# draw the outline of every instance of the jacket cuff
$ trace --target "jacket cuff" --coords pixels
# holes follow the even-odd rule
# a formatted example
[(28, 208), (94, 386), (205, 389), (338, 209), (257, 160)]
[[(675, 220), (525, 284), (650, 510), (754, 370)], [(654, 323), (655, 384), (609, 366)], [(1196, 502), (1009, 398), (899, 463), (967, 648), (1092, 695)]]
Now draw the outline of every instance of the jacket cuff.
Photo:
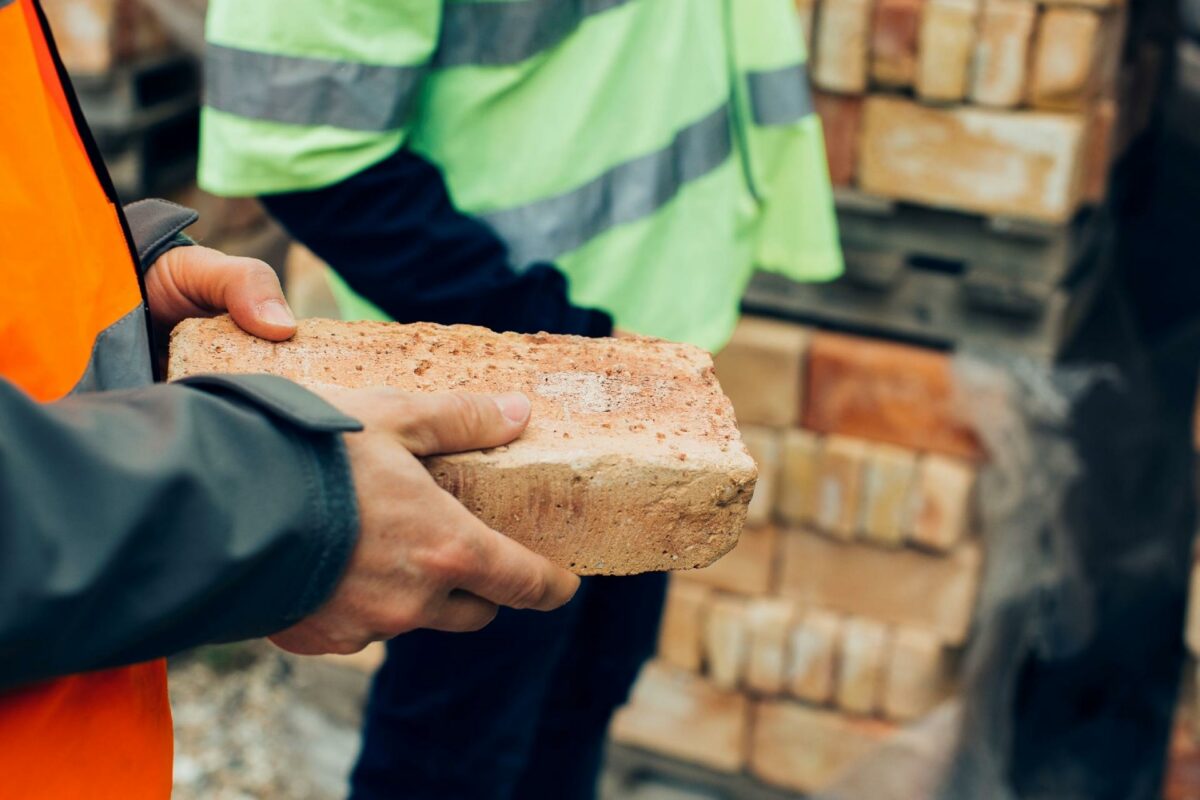
[(137, 251), (142, 273), (146, 272), (163, 254), (176, 247), (194, 244), (195, 243), (181, 232), (199, 219), (199, 213), (185, 206), (159, 199), (138, 200), (126, 206), (124, 211)]

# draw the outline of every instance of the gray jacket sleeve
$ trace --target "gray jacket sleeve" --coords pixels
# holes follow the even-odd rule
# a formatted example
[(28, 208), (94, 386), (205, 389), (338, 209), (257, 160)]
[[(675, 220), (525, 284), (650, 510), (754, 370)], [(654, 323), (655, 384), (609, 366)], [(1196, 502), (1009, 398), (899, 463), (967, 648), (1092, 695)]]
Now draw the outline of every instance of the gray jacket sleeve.
[(356, 539), (358, 523), (352, 480), (340, 432), (360, 429), (359, 424), (294, 384), (267, 376), (207, 376), (179, 384), (78, 396), (45, 406), (0, 379), (0, 689), (55, 676), (151, 659), (197, 645), (264, 635), (287, 627), (319, 606), (337, 583)]

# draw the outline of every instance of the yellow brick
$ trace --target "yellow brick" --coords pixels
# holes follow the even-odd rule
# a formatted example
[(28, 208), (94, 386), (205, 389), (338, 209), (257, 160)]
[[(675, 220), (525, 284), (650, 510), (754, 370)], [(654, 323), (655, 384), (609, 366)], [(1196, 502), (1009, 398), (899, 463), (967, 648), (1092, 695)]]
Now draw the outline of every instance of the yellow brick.
[(966, 97), (972, 56), (974, 49), (979, 8), (978, 0), (926, 0), (922, 15), (916, 85), (917, 95), (926, 101), (947, 102), (959, 101)]
[(813, 80), (817, 86), (828, 91), (855, 94), (862, 93), (867, 89), (870, 22), (873, 4), (868, 0), (822, 0), (815, 38)]
[(976, 469), (966, 462), (944, 456), (930, 455), (922, 459), (918, 468), (911, 538), (914, 543), (937, 550), (949, 550), (963, 540), (969, 530), (976, 477)]
[(916, 454), (905, 449), (883, 445), (871, 445), (868, 450), (863, 482), (863, 513), (862, 532), (866, 539), (885, 545), (898, 545), (902, 544), (912, 506), (913, 487), (917, 466)]
[(796, 525), (812, 523), (815, 519), (818, 495), (819, 460), (821, 449), (821, 438), (801, 429), (789, 429), (784, 434), (782, 444), (782, 464), (776, 504), (778, 514), (786, 521)]
[(801, 415), (804, 359), (809, 339), (808, 330), (794, 324), (755, 317), (743, 317), (726, 347), (714, 359), (716, 371), (721, 386), (733, 403), (739, 425), (758, 425), (783, 428), (794, 425)]
[(836, 699), (838, 705), (846, 711), (864, 715), (873, 714), (879, 706), (882, 698), (888, 642), (888, 631), (886, 625), (864, 618), (848, 618), (843, 627), (838, 664)]
[(763, 595), (772, 592), (776, 583), (778, 548), (778, 532), (775, 526), (745, 528), (735, 548), (711, 566), (703, 569), (675, 572), (675, 576), (691, 582), (701, 583), (716, 589), (748, 595)]
[(769, 428), (743, 425), (741, 429), (743, 440), (751, 456), (758, 466), (758, 477), (754, 494), (748, 509), (747, 525), (761, 526), (770, 522), (776, 500), (781, 456), (781, 434), (777, 431)]
[(835, 667), (838, 644), (841, 638), (842, 620), (835, 614), (818, 610), (810, 610), (793, 626), (789, 639), (788, 674), (788, 685), (791, 693), (799, 699), (816, 704), (826, 704), (832, 700), (835, 686)]
[(1093, 11), (1079, 8), (1053, 8), (1044, 12), (1040, 18), (1030, 78), (1029, 95), (1034, 107), (1061, 110), (1075, 110), (1083, 108), (1099, 89), (1103, 36), (1101, 17)]
[(863, 473), (867, 449), (864, 441), (833, 435), (824, 440), (818, 464), (814, 523), (819, 530), (841, 539), (850, 539), (855, 536), (858, 522)]
[(882, 711), (888, 718), (900, 721), (910, 721), (930, 712), (947, 695), (950, 684), (946, 651), (934, 631), (901, 626), (894, 631), (888, 656)]
[(788, 636), (795, 613), (795, 606), (791, 601), (776, 599), (751, 600), (746, 611), (750, 635), (749, 657), (745, 678), (746, 688), (762, 694), (773, 695), (782, 693), (785, 687)]
[(718, 596), (713, 598), (709, 605), (704, 634), (705, 658), (709, 678), (714, 686), (724, 689), (736, 689), (740, 684), (747, 665), (750, 641), (746, 605), (743, 600), (730, 596)]
[(702, 666), (702, 646), (705, 611), (712, 595), (711, 589), (702, 585), (672, 578), (666, 598), (660, 630), (658, 650), (659, 658), (666, 664), (698, 673)]
[(986, 0), (981, 19), (979, 39), (975, 55), (971, 101), (978, 104), (996, 107), (1016, 107), (1023, 101), (1026, 88), (1029, 56), (1037, 14), (1037, 5), (1031, 0)]

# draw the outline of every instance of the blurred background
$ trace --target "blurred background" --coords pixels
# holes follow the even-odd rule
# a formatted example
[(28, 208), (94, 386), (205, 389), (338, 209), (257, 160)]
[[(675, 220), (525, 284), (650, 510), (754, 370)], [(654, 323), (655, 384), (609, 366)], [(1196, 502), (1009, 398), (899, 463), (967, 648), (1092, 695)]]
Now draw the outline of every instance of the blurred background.
[[(1198, 353), (1180, 333), (1199, 317), (1200, 271), (1193, 234), (1200, 216), (1200, 45), (1189, 36), (1190, 7), (1150, 0), (798, 0), (838, 209), (848, 274), (831, 285), (802, 285), (763, 275), (743, 299), (747, 316), (717, 363), (761, 473), (749, 527), (736, 550), (712, 568), (673, 578), (657, 656), (614, 724), (604, 794), (611, 798), (935, 797), (1200, 797), (1200, 719), (1196, 696), (1200, 611), (1186, 615), (1194, 523), (1192, 414)], [(65, 62), (123, 200), (163, 195), (202, 212), (192, 237), (215, 248), (261, 258), (286, 272), (289, 295), (300, 314), (334, 316), (312, 256), (294, 246), (253, 200), (216, 199), (194, 186), (202, 80), (204, 0), (43, 0)], [(173, 661), (177, 798), (333, 798), (343, 796), (376, 650), (351, 658), (300, 659), (259, 643), (200, 650)], [(1131, 351), (1143, 377), (1105, 395), (1095, 363), (1123, 363)], [(1190, 581), (1192, 602), (1200, 606), (1200, 577)], [(1119, 486), (1157, 489), (1124, 496)]]

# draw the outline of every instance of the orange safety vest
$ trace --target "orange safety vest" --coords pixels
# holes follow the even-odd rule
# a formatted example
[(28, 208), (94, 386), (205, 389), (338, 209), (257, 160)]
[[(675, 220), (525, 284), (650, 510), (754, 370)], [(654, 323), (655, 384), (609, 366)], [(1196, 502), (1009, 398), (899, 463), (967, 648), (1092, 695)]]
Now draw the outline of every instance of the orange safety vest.
[[(75, 103), (36, 0), (0, 0), (0, 231), (0, 374), (40, 401), (52, 401), (81, 390), (127, 387), (151, 379), (144, 303), (127, 229), (110, 183)], [(172, 732), (164, 661), (71, 676), (0, 694), (0, 797), (24, 800), (134, 800), (168, 798), (171, 792)]]

